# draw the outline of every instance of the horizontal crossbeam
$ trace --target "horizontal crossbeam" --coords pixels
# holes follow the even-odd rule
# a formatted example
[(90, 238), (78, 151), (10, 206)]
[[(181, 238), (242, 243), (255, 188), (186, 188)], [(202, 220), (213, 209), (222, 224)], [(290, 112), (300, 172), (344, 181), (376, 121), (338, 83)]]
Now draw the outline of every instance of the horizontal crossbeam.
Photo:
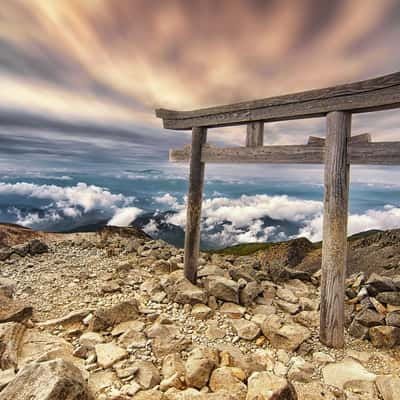
[[(284, 145), (252, 147), (235, 147), (223, 148), (210, 145), (204, 145), (202, 153), (201, 161), (207, 163), (262, 163), (285, 164), (319, 164), (324, 163), (325, 153), (325, 149), (323, 145), (315, 145), (314, 143), (305, 145)], [(400, 165), (400, 142), (353, 142), (350, 140), (347, 150), (348, 154), (348, 158), (351, 164), (392, 165)], [(188, 162), (190, 158), (190, 144), (182, 149), (174, 149), (170, 150), (170, 161), (177, 162)], [(323, 138), (320, 142), (324, 142)]]
[(296, 119), (319, 117), (323, 116), (332, 111), (348, 111), (354, 113), (359, 113), (389, 109), (400, 108), (400, 72), (369, 80), (281, 96), (258, 100), (189, 111), (176, 111), (161, 109), (156, 110), (156, 116), (163, 119), (164, 128), (178, 130), (190, 129), (197, 126), (213, 127), (246, 124), (250, 122), (261, 121), (267, 122)]

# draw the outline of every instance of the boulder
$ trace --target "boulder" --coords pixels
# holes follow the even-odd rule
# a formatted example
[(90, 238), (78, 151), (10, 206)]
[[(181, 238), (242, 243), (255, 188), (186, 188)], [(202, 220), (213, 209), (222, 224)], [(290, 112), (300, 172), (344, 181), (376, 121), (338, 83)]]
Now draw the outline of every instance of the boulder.
[(181, 304), (196, 304), (198, 303), (207, 304), (207, 295), (203, 289), (193, 284), (183, 276), (183, 271), (178, 270), (169, 274), (166, 279), (162, 282), (162, 286), (167, 294), (170, 301), (175, 302)]
[[(43, 332), (39, 332), (33, 329), (29, 329), (25, 331), (20, 343), (18, 358), (18, 369), (34, 361), (49, 361), (61, 358), (73, 364), (84, 372), (84, 370), (81, 359), (73, 356), (73, 346), (63, 338)], [(84, 376), (87, 373), (83, 372)]]
[(0, 324), (0, 369), (6, 370), (9, 369), (15, 369), (18, 364), (18, 353), (20, 345), (21, 340), (25, 331), (25, 326), (19, 323), (13, 322), (8, 323)]
[(232, 320), (232, 322), (231, 323), (237, 335), (241, 338), (247, 340), (253, 340), (259, 336), (261, 331), (259, 326), (255, 323), (251, 321), (249, 321), (245, 319), (238, 319), (236, 320)]
[(276, 315), (272, 315), (269, 319), (264, 322), (261, 329), (265, 337), (270, 341), (271, 345), (279, 349), (283, 349), (289, 351), (294, 351), (306, 340), (311, 336), (311, 332), (305, 327), (296, 323), (285, 323)]
[(62, 359), (57, 359), (51, 361), (39, 363), (32, 363), (21, 369), (14, 380), (4, 390), (0, 392), (0, 400), (26, 400), (30, 399), (41, 400), (90, 400), (91, 398), (85, 382), (79, 369), (72, 364)]
[(259, 283), (255, 281), (250, 281), (252, 282), (247, 283), (245, 287), (244, 288), (240, 290), (240, 294), (239, 299), (241, 304), (246, 307), (251, 305), (256, 297), (257, 297), (262, 293), (264, 289), (263, 288)]
[(239, 400), (243, 400), (246, 398), (247, 388), (246, 384), (242, 382), (246, 379), (246, 374), (241, 369), (237, 368), (226, 367), (222, 367), (214, 370), (211, 375), (210, 379), (209, 386), (212, 392), (217, 392), (224, 391), (229, 393)]
[(151, 361), (138, 361), (133, 365), (138, 368), (138, 370), (135, 377), (137, 382), (145, 389), (150, 389), (154, 387), (159, 384), (161, 380), (160, 378), (160, 374), (158, 370)]
[(229, 302), (239, 303), (239, 287), (238, 283), (230, 279), (224, 277), (218, 276), (208, 276), (205, 280), (204, 284), (206, 289), (209, 294), (214, 296), (218, 299)]
[(200, 348), (195, 348), (189, 355), (187, 360), (185, 364), (186, 376), (186, 382), (187, 386), (197, 388), (199, 389), (207, 385), (210, 376), (212, 371), (218, 362), (218, 356), (213, 353), (209, 350)]
[(138, 302), (134, 299), (128, 301), (124, 301), (113, 306), (105, 308), (100, 308), (95, 311), (92, 318), (89, 323), (89, 330), (96, 332), (107, 329), (108, 327), (112, 327), (120, 323), (127, 321), (132, 320), (137, 318), (139, 314)]
[(7, 297), (0, 294), (0, 323), (9, 322), (21, 322), (28, 318), (31, 318), (33, 310), (31, 306), (25, 304)]
[(248, 390), (246, 400), (297, 400), (295, 391), (293, 387), (285, 378), (277, 376), (269, 372), (255, 372), (248, 378)]
[(108, 343), (102, 343), (95, 345), (95, 349), (97, 358), (97, 362), (100, 367), (104, 368), (108, 368), (117, 362), (129, 356), (126, 350), (118, 346), (112, 342)]
[(49, 250), (49, 249), (46, 243), (38, 239), (34, 239), (29, 242), (29, 253), (33, 256), (39, 254), (47, 253)]
[(376, 379), (376, 375), (367, 371), (360, 363), (351, 358), (346, 358), (339, 362), (329, 364), (322, 368), (322, 373), (324, 382), (329, 385), (342, 389), (347, 382), (358, 380), (363, 381), (368, 381), (372, 382)]
[(400, 328), (392, 326), (376, 326), (369, 329), (369, 336), (373, 345), (377, 347), (391, 348), (396, 345), (400, 343)]

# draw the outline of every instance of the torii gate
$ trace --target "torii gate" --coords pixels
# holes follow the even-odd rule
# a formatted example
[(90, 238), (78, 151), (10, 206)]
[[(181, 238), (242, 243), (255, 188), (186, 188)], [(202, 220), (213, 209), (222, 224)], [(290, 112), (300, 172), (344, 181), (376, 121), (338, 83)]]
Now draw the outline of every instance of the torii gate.
[[(400, 142), (371, 142), (369, 134), (351, 137), (351, 114), (400, 108), (400, 72), (393, 74), (369, 80), (322, 89), (252, 101), (182, 112), (163, 109), (156, 110), (156, 116), (163, 119), (164, 128), (176, 130), (192, 130), (192, 144), (181, 149), (170, 151), (170, 161), (190, 161), (190, 171), (186, 226), (184, 267), (185, 275), (192, 283), (196, 283), (200, 240), (201, 210), (205, 163), (297, 163), (316, 164), (325, 163), (325, 180), (323, 231), (320, 324), (320, 340), (328, 346), (339, 348), (344, 347), (344, 284), (347, 254), (347, 232), (349, 177), (349, 164), (400, 165)], [(326, 116), (327, 124), (326, 139), (311, 137), (306, 145), (263, 146), (264, 123), (268, 122), (318, 117)], [(206, 144), (207, 129), (211, 128), (247, 124), (246, 147), (220, 148)]]

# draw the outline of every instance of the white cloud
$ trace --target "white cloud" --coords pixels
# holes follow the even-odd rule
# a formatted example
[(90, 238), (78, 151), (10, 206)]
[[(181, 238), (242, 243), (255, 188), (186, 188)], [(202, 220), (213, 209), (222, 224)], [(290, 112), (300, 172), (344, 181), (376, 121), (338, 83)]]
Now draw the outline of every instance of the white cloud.
[(161, 204), (164, 204), (176, 209), (177, 207), (178, 209), (179, 205), (176, 197), (168, 193), (167, 193), (162, 196), (156, 196), (152, 198), (157, 202)]
[(108, 225), (119, 226), (129, 226), (131, 222), (133, 222), (142, 212), (142, 210), (138, 208), (134, 207), (127, 207), (123, 208), (117, 209), (113, 217), (108, 221)]
[[(299, 222), (306, 219), (311, 218), (320, 213), (322, 209), (322, 203), (318, 201), (304, 200), (289, 197), (285, 195), (279, 196), (258, 195), (250, 196), (244, 195), (236, 199), (231, 199), (224, 197), (220, 197), (211, 199), (203, 200), (202, 213), (207, 225), (215, 224), (225, 220), (230, 222), (237, 227), (245, 227), (252, 223), (252, 221), (265, 217), (269, 217), (274, 219), (294, 221)], [(184, 226), (186, 218), (186, 209), (183, 206), (178, 213), (168, 218), (168, 222), (173, 223), (177, 225)]]
[(156, 234), (159, 230), (156, 221), (153, 219), (152, 219), (143, 227), (143, 231), (150, 235), (150, 236)]
[[(389, 205), (386, 205), (383, 210), (368, 210), (363, 214), (353, 214), (349, 216), (348, 227), (348, 233), (349, 235), (373, 229), (383, 230), (400, 228), (400, 208)], [(298, 236), (302, 236), (306, 237), (312, 241), (317, 241), (322, 240), (322, 228), (323, 220), (322, 215), (318, 215), (307, 223), (299, 232)]]
[(77, 185), (64, 187), (53, 185), (40, 185), (23, 182), (19, 182), (14, 184), (0, 183), (0, 194), (13, 194), (40, 199), (49, 199), (55, 201), (58, 208), (65, 208), (69, 206), (80, 206), (87, 212), (95, 209), (114, 208), (119, 204), (124, 204), (132, 200), (132, 198), (128, 198), (121, 194), (113, 194), (106, 189), (101, 187), (84, 183), (78, 183)]

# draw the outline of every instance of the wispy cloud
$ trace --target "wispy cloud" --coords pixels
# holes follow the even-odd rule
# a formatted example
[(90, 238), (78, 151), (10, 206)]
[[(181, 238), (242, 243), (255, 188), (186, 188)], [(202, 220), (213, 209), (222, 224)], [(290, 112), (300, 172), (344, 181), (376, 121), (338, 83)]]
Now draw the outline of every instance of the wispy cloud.
[[(166, 149), (188, 139), (184, 133), (162, 132), (159, 121), (154, 118), (153, 109), (158, 106), (184, 109), (274, 95), (371, 77), (398, 69), (400, 54), (396, 50), (400, 36), (400, 3), (396, 0), (341, 0), (337, 1), (303, 0), (260, 1), (222, 0), (148, 2), (144, 0), (99, 0), (89, 1), (67, 0), (4, 1), (0, 9), (0, 125), (3, 144), (9, 146), (12, 155), (21, 150), (31, 158), (38, 130), (47, 132), (47, 147), (43, 141), (36, 146), (43, 158), (52, 164), (57, 156), (76, 157), (96, 163), (109, 160), (101, 149), (123, 147), (129, 142), (138, 146), (129, 148), (132, 158), (167, 158)], [(324, 133), (323, 122), (309, 121), (303, 124), (292, 122), (271, 125), (266, 128), (268, 141), (272, 143), (301, 142), (310, 134)], [(394, 138), (394, 128), (400, 124), (400, 116), (385, 116), (386, 123), (372, 117), (358, 124), (373, 131), (380, 131), (385, 138)], [(216, 130), (209, 139), (240, 144), (243, 140), (243, 129), (232, 129), (228, 132)], [(76, 144), (78, 136), (83, 150), (79, 155), (75, 150), (56, 152), (60, 133), (71, 136)], [(8, 137), (17, 133), (17, 142), (12, 143)], [(68, 148), (69, 139), (63, 145)]]

